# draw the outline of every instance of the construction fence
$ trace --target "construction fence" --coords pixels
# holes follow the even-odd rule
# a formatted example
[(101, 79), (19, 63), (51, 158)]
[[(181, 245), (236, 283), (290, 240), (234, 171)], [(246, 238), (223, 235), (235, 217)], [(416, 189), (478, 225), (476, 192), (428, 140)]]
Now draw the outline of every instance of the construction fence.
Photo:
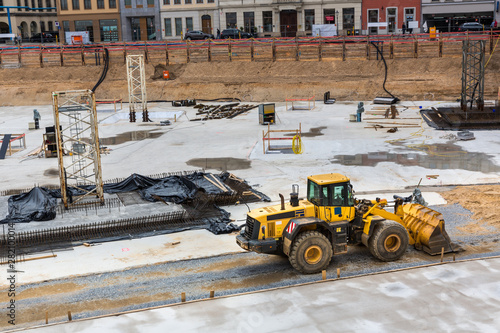
[(413, 58), (458, 57), (462, 55), (462, 40), (486, 40), (486, 52), (492, 53), (500, 38), (498, 32), (475, 32), (399, 35), (316, 37), (272, 38), (233, 40), (175, 41), (120, 43), (109, 43), (85, 45), (43, 45), (5, 46), (0, 48), (0, 64), (1, 68), (24, 67), (78, 66), (92, 65), (99, 66), (104, 63), (103, 59), (104, 49), (108, 49), (111, 63), (125, 63), (128, 54), (144, 54), (146, 63), (170, 65), (188, 63), (246, 61), (321, 61), (357, 59), (376, 60), (383, 54), (386, 59)]

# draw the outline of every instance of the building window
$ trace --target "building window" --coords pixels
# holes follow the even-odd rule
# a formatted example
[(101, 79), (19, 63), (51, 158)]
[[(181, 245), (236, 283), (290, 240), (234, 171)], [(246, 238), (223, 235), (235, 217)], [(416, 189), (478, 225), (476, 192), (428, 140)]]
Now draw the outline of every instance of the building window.
[[(51, 1), (50, 0), (46, 0), (46, 7), (48, 8), (53, 7), (51, 5)], [(51, 9), (47, 9), (48, 12), (49, 10), (49, 12), (53, 10)]]
[(53, 31), (53, 23), (54, 22), (50, 21), (48, 23), (48, 31)]
[(109, 8), (116, 8), (116, 0), (109, 0)]
[(181, 0), (174, 0), (174, 5), (176, 5), (181, 4)]
[(203, 0), (196, 0), (196, 3), (199, 4), (203, 4)]
[(354, 28), (354, 8), (343, 8), (343, 29), (352, 31)]
[(45, 22), (41, 21), (40, 24), (40, 26), (41, 32), (45, 32), (46, 31), (45, 26)]
[[(378, 23), (379, 19), (378, 9), (371, 9), (369, 10), (368, 11), (368, 22), (371, 23)], [(370, 27), (368, 28), (369, 34), (377, 34), (378, 32), (378, 27)]]
[(324, 24), (335, 24), (336, 19), (335, 14), (336, 14), (335, 9), (324, 9)]
[[(25, 0), (24, 2), (24, 6), (26, 7), (29, 7), (29, 0)], [(29, 9), (25, 8), (25, 11), (29, 11), (27, 10)]]
[(101, 41), (107, 42), (111, 42), (118, 41), (118, 27), (117, 20), (115, 19), (109, 19), (107, 20), (99, 20)]
[(32, 0), (31, 3), (31, 8), (36, 8), (36, 4), (35, 0)]
[[(84, 9), (91, 9), (91, 0), (84, 0)], [(99, 0), (101, 1), (103, 0)]]
[(72, 9), (75, 10), (79, 10), (80, 8), (79, 4), (79, 0), (72, 0)]
[(130, 8), (132, 7), (131, 2), (131, 0), (124, 0), (125, 9), (126, 8)]
[(143, 6), (143, 1), (141, 0), (136, 0), (136, 8), (142, 8)]
[(312, 32), (312, 25), (315, 24), (315, 10), (313, 9), (306, 9), (305, 11), (304, 9), (305, 25), (305, 30), (311, 30)]
[(97, 0), (97, 8), (99, 9), (103, 9), (105, 8), (105, 4), (104, 0)]
[(163, 4), (166, 5), (170, 5), (170, 0), (163, 0)]
[(148, 7), (154, 7), (154, 0), (147, 0), (147, 3)]
[(207, 3), (214, 3), (214, 0), (207, 0)]
[(263, 31), (266, 32), (272, 32), (273, 21), (272, 20), (272, 11), (263, 11)]
[[(38, 8), (43, 8), (43, 0), (38, 0)], [(43, 11), (42, 9), (38, 9), (39, 12), (43, 12)]]
[[(17, 6), (20, 7), (21, 7), (21, 0), (17, 0), (16, 3)], [(1, 2), (3, 6), (3, 1), (0, 1), (0, 4)], [(19, 12), (21, 9), (18, 9)]]
[(226, 15), (226, 28), (237, 28), (237, 25), (236, 12), (227, 12)]
[(396, 32), (397, 22), (397, 8), (395, 7), (390, 7), (392, 8), (387, 8), (387, 12), (388, 32), (390, 33), (394, 33)]
[(254, 33), (255, 20), (254, 17), (254, 12), (244, 12), (244, 31), (250, 33)]
[(62, 21), (63, 27), (63, 31), (70, 31), (69, 25), (69, 21)]
[(192, 4), (192, 0), (185, 0), (185, 4)]
[(172, 31), (171, 20), (170, 18), (166, 18), (164, 19), (165, 27), (165, 37), (172, 36)]
[(175, 18), (175, 24), (176, 36), (181, 36), (182, 34), (182, 18)]
[(192, 31), (193, 29), (193, 18), (191, 17), (187, 17), (185, 18), (186, 24), (186, 31)]

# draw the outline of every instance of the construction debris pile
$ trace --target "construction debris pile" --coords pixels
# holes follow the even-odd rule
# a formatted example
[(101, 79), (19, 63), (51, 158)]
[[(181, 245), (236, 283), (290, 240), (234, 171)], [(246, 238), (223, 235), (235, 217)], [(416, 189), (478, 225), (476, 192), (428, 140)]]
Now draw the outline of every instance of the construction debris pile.
[(226, 118), (230, 119), (235, 117), (241, 114), (257, 107), (259, 105), (249, 105), (245, 104), (240, 106), (240, 103), (230, 103), (232, 104), (220, 105), (210, 105), (198, 104), (193, 107), (199, 110), (196, 114), (198, 117), (190, 120), (193, 121), (202, 121), (214, 119), (221, 119)]

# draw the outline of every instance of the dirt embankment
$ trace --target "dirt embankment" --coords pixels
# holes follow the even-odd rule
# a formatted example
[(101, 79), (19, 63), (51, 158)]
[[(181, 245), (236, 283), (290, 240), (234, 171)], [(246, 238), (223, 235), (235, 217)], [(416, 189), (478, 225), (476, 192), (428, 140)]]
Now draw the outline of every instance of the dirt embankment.
[[(226, 97), (238, 98), (244, 101), (284, 101), (287, 97), (292, 98), (309, 97), (313, 95), (320, 100), (325, 91), (331, 91), (332, 96), (340, 100), (370, 100), (377, 96), (386, 96), (382, 86), (384, 78), (384, 66), (381, 61), (349, 60), (345, 61), (319, 61), (236, 62), (191, 63), (167, 67), (175, 79), (168, 81), (152, 79), (155, 63), (146, 64), (147, 88), (148, 100), (166, 100), (192, 98), (211, 99)], [(51, 103), (51, 92), (80, 89), (91, 89), (100, 77), (102, 67), (89, 66), (0, 69), (0, 105), (35, 105)], [(397, 59), (388, 60), (388, 75), (386, 87), (391, 93), (403, 100), (455, 100), (460, 97), (461, 83), (461, 58), (447, 58)], [(125, 65), (111, 64), (107, 77), (95, 93), (98, 99), (122, 98), (127, 101), (127, 82)], [(495, 98), (500, 84), (500, 76), (496, 75), (500, 69), (500, 52), (496, 52), (486, 68), (485, 91), (486, 100)]]

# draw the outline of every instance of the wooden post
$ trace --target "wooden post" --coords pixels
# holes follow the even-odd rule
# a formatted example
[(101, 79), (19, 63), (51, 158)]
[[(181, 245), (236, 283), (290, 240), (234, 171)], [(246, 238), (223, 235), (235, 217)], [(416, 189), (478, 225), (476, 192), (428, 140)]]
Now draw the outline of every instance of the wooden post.
[(211, 39), (208, 39), (208, 52), (207, 56), (208, 58), (208, 62), (211, 62)]
[(48, 311), (46, 311), (45, 314), (45, 319), (47, 325), (48, 323)]
[(453, 260), (454, 262), (456, 258), (456, 254), (454, 253), (453, 253)]
[(60, 46), (60, 63), (61, 67), (64, 66), (64, 62), (63, 47), (64, 47), (62, 43)]
[(186, 56), (187, 58), (186, 62), (189, 63), (190, 61), (190, 55), (189, 40), (186, 40)]
[(272, 60), (273, 62), (276, 61), (276, 52), (275, 39), (273, 36), (272, 45)]
[(182, 293), (181, 294), (181, 302), (185, 302), (186, 300), (186, 296), (184, 292)]
[(232, 39), (230, 38), (229, 39), (228, 50), (229, 60), (231, 63), (232, 59), (232, 50), (231, 43)]
[(394, 55), (394, 46), (392, 37), (391, 35), (390, 46), (390, 59), (393, 59)]
[(345, 37), (344, 35), (343, 37), (342, 52), (342, 60), (345, 61), (346, 55)]
[(0, 65), (2, 62), (2, 51), (0, 48)]
[(267, 153), (265, 151), (265, 132), (263, 129), (262, 133), (263, 131), (263, 154)]
[(367, 52), (367, 60), (371, 60), (370, 48), (369, 35), (367, 35), (366, 54)]
[(299, 61), (299, 45), (298, 38), (296, 35), (295, 40), (296, 46), (295, 50), (296, 56), (295, 58), (297, 58), (294, 60)]
[(321, 37), (319, 37), (319, 41), (318, 54), (318, 61), (322, 61), (322, 41)]
[(81, 51), (82, 64), (84, 67), (85, 63), (84, 48), (83, 44), (82, 42)]
[(416, 37), (414, 39), (414, 58), (418, 58), (418, 41)]
[(254, 61), (254, 40), (252, 37), (250, 49), (251, 55), (251, 61)]
[(444, 247), (442, 247), (441, 252), (441, 262), (443, 262), (444, 256)]
[(71, 311), (68, 311), (68, 320), (71, 321), (72, 321), (72, 318)]
[(170, 65), (169, 64), (169, 60), (168, 45), (168, 41), (166, 41), (166, 46), (165, 50), (166, 54), (166, 66)]
[(340, 268), (337, 268), (337, 278), (340, 278)]
[(322, 270), (322, 280), (326, 280), (326, 270)]
[(43, 48), (44, 47), (40, 46), (40, 51), (39, 55), (40, 67), (43, 68)]
[(126, 55), (127, 57), (126, 48), (126, 44), (124, 41), (123, 46), (123, 54), (124, 64), (126, 64)]
[(149, 62), (149, 55), (147, 46), (147, 42), (145, 42), (145, 64), (148, 64)]
[(214, 290), (210, 291), (210, 298), (214, 298), (214, 291), (212, 291)]
[(490, 54), (493, 53), (493, 48), (494, 50), (493, 43), (493, 30), (491, 27), (490, 32), (490, 39), (489, 37), (490, 43)]
[(443, 53), (443, 42), (441, 36), (439, 36), (438, 49), (438, 56), (441, 57), (442, 57)]

